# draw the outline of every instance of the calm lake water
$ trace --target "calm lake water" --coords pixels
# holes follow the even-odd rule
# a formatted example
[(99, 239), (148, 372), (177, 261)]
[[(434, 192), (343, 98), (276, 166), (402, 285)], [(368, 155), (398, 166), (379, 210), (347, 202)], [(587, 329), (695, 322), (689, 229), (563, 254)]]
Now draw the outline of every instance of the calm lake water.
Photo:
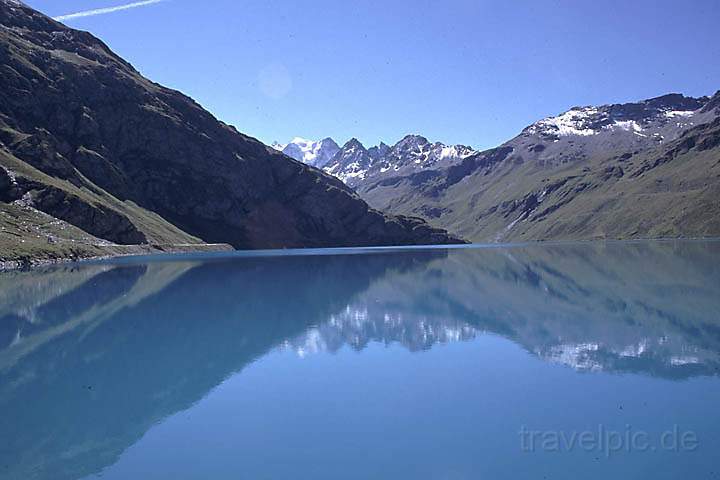
[(5, 479), (524, 479), (695, 479), (720, 477), (720, 243), (696, 241), (545, 245), (483, 248), (356, 250), (215, 255), (133, 259), (0, 274), (0, 478)]

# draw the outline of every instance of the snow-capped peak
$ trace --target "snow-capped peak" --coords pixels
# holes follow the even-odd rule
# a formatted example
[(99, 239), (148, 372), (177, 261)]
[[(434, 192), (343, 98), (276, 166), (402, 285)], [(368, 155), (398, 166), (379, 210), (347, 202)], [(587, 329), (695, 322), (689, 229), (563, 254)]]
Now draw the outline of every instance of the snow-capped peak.
[(339, 147), (333, 139), (327, 138), (318, 141), (310, 140), (300, 137), (295, 137), (287, 144), (283, 145), (276, 142), (272, 146), (281, 151), (287, 155), (299, 161), (318, 168), (323, 168), (339, 150)]
[(598, 112), (597, 108), (593, 107), (576, 107), (557, 116), (546, 118), (537, 122), (529, 127), (527, 131), (532, 134), (538, 133), (542, 134), (563, 136), (576, 135), (593, 135), (597, 133), (591, 126), (592, 119)]
[(522, 133), (558, 140), (562, 137), (594, 136), (606, 132), (622, 131), (645, 137), (647, 129), (652, 134), (661, 132), (669, 124), (673, 127), (682, 127), (692, 124), (692, 118), (708, 101), (708, 97), (698, 98), (686, 97), (679, 94), (670, 94), (635, 103), (615, 104), (599, 106), (575, 107), (559, 115), (545, 118), (526, 128)]
[(391, 175), (406, 174), (457, 162), (477, 152), (470, 147), (462, 145), (446, 145), (439, 142), (432, 143), (421, 135), (407, 135), (391, 147), (383, 142), (367, 149), (357, 138), (352, 138), (339, 147), (330, 137), (320, 141), (308, 140), (298, 136), (285, 146), (274, 142), (273, 147), (298, 160), (322, 169), (326, 172), (338, 178), (351, 187), (357, 187), (361, 182), (380, 175)]

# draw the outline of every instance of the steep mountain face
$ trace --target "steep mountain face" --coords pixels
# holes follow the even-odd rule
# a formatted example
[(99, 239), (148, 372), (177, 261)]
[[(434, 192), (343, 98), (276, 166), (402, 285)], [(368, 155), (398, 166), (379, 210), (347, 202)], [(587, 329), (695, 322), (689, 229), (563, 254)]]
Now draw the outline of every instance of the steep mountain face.
[(323, 168), (334, 156), (340, 149), (333, 139), (327, 138), (317, 141), (309, 140), (299, 137), (295, 137), (292, 141), (285, 145), (274, 143), (273, 147), (294, 159), (317, 168)]
[(97, 238), (121, 244), (224, 242), (239, 248), (264, 248), (439, 243), (458, 241), (418, 219), (386, 216), (370, 207), (340, 181), (296, 161), (220, 122), (188, 97), (147, 80), (90, 33), (73, 30), (20, 3), (9, 0), (0, 0), (0, 199), (4, 212), (8, 205), (39, 211), (75, 226)]
[(350, 139), (327, 164), (324, 169), (328, 173), (335, 176), (353, 188), (361, 188), (365, 183), (399, 175), (404, 175), (428, 169), (437, 168), (455, 163), (475, 153), (470, 147), (460, 145), (448, 146), (438, 142), (432, 143), (422, 136), (416, 135), (408, 135), (391, 147), (383, 143), (367, 149), (356, 139)]
[(356, 189), (371, 205), (394, 212), (421, 216), (440, 226), (474, 241), (522, 241), (526, 240), (705, 236), (720, 236), (720, 204), (717, 200), (720, 189), (720, 96), (720, 92), (713, 97), (693, 98), (672, 94), (636, 103), (595, 107), (576, 107), (558, 116), (544, 119), (526, 128), (515, 138), (495, 149), (472, 154), (458, 161), (408, 174), (404, 172), (360, 184)]
[(368, 149), (368, 154), (376, 161), (381, 159), (389, 153), (391, 147), (382, 142), (378, 145), (372, 147)]
[(375, 160), (368, 150), (357, 139), (353, 138), (344, 144), (340, 150), (323, 169), (328, 173), (338, 178), (351, 187), (355, 187), (360, 182), (365, 179)]

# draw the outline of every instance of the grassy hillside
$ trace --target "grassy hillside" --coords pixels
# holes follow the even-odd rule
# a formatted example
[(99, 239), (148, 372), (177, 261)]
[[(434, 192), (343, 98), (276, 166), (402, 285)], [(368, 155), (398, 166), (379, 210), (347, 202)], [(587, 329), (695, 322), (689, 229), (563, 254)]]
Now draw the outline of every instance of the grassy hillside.
[[(182, 231), (159, 216), (128, 201), (124, 203), (85, 179), (79, 186), (62, 179), (51, 177), (15, 157), (8, 152), (0, 149), (0, 227), (0, 266), (13, 266), (67, 259), (147, 253), (162, 251), (180, 251), (230, 248), (223, 245), (209, 245)], [(129, 231), (137, 232), (144, 241), (133, 244), (113, 242), (88, 233), (97, 229), (101, 234), (104, 224), (113, 225), (127, 223)], [(75, 225), (85, 226), (84, 230)]]
[(94, 237), (68, 223), (45, 214), (31, 207), (14, 204), (7, 204), (0, 202), (0, 269), (20, 267), (52, 262), (97, 257), (175, 252), (231, 250), (230, 245), (195, 243), (179, 244), (175, 243), (126, 245), (117, 244)]
[(396, 213), (421, 216), (437, 226), (476, 242), (625, 238), (688, 237), (720, 237), (720, 118), (713, 121), (689, 129), (677, 140), (644, 151), (599, 149), (584, 157), (550, 163), (519, 154), (517, 149), (503, 147), (477, 155), (445, 170), (425, 172), (372, 184), (359, 191), (372, 206)]

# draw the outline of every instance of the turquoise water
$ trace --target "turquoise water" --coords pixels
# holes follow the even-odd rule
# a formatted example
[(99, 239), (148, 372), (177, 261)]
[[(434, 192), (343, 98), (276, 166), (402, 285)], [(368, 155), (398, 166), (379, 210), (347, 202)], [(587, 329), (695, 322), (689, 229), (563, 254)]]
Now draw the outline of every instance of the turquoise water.
[(573, 479), (720, 478), (720, 243), (696, 241), (545, 245), (484, 248), (353, 250), (142, 258), (0, 274), (0, 479)]

